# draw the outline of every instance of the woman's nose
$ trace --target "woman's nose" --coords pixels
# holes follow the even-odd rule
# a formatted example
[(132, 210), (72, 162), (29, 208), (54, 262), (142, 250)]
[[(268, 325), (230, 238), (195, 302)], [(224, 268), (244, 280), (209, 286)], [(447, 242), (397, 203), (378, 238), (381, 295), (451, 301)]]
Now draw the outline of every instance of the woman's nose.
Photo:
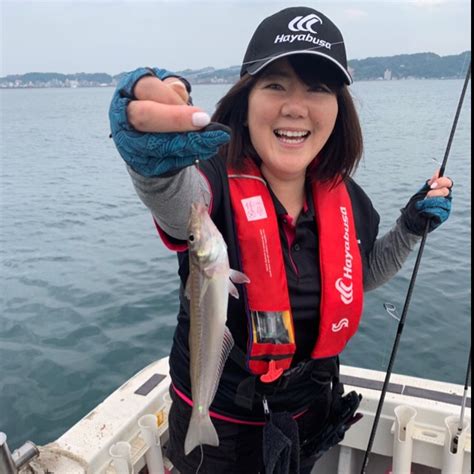
[(295, 90), (289, 93), (282, 107), (281, 113), (285, 116), (295, 118), (306, 117), (308, 114), (308, 108), (307, 99), (304, 92), (305, 91)]

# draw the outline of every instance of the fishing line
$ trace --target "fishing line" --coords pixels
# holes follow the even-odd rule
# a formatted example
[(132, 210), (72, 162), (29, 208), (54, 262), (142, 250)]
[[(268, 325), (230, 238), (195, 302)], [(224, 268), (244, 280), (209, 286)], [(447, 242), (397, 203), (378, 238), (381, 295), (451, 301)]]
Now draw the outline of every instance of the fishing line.
[[(470, 61), (469, 64), (468, 69), (466, 69), (467, 64), (470, 59), (467, 54), (465, 54), (464, 59), (459, 71), (459, 77), (463, 77), (464, 76), (463, 71), (469, 70), (468, 71), (469, 75), (470, 73)], [(439, 158), (430, 157), (430, 159), (440, 167), (442, 166), (442, 164), (439, 160)], [(444, 123), (445, 127), (443, 128), (447, 128), (450, 122), (449, 120), (449, 116), (446, 114), (444, 119)], [(440, 123), (440, 127), (441, 129), (441, 125)]]
[[(195, 474), (199, 474), (199, 472), (203, 464), (204, 459), (204, 455), (203, 446), (202, 444), (199, 445), (200, 449), (200, 456), (201, 454), (200, 462), (195, 473)], [(199, 173), (200, 171), (200, 162), (199, 158), (197, 158), (194, 163)], [(201, 189), (202, 201), (205, 204), (204, 192)]]
[(199, 474), (199, 472), (202, 466), (204, 459), (203, 445), (201, 444), (199, 445), (200, 449), (201, 457), (200, 462), (195, 473), (195, 474)]
[[(387, 371), (376, 413), (369, 440), (362, 465), (361, 474), (365, 474), (367, 467), (369, 456), (371, 452), (384, 401), (397, 351), (404, 325), (415, 283), (425, 245), (428, 233), (430, 222), (427, 220), (410, 282), (400, 320)], [(443, 176), (460, 113), (465, 94), (470, 77), (471, 71), (471, 61), (468, 68), (452, 126), (443, 160), (439, 173), (439, 177)]]
[(390, 344), (389, 340), (392, 328), (392, 324), (394, 326), (396, 325), (395, 321), (400, 322), (400, 317), (398, 314), (396, 306), (393, 304), (386, 301), (383, 305), (385, 312), (391, 317), (387, 319), (385, 315), (382, 318), (383, 323), (387, 325), (390, 329), (390, 331), (383, 331), (385, 338), (382, 345), (382, 350), (381, 357), (378, 357), (379, 363), (377, 363), (376, 369), (382, 371), (387, 366), (390, 354)]
[[(202, 203), (206, 205), (207, 208), (209, 208), (209, 204), (206, 203), (206, 197), (204, 191), (201, 186), (200, 195), (201, 193), (201, 199)], [(200, 160), (198, 157), (196, 160), (195, 158), (194, 164), (198, 172), (201, 173), (200, 164)]]

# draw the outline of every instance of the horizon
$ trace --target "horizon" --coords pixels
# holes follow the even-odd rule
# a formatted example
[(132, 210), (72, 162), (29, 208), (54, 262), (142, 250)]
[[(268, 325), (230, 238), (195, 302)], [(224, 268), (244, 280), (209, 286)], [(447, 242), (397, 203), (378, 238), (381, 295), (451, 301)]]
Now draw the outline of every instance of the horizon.
[[(313, 2), (266, 0), (155, 0), (101, 0), (94, 3), (82, 1), (64, 0), (45, 1), (37, 0), (1, 0), (0, 9), (2, 20), (2, 60), (0, 64), (0, 76), (21, 75), (30, 72), (60, 71), (64, 74), (75, 74), (79, 71), (117, 71), (106, 74), (115, 75), (146, 65), (161, 67), (172, 71), (195, 70), (207, 67), (223, 69), (240, 64), (253, 31), (263, 18), (285, 7), (307, 3), (312, 6)], [(470, 48), (470, 23), (471, 3), (466, 0), (333, 0), (317, 2), (317, 8), (334, 21), (343, 33), (348, 57), (354, 60), (431, 52), (442, 57), (460, 54)]]
[[(114, 77), (129, 71), (121, 71), (116, 73), (112, 73), (104, 71), (80, 71), (72, 72), (50, 71), (40, 71), (34, 70), (23, 73), (12, 73), (5, 76), (0, 76), (0, 78), (5, 78), (11, 76), (19, 76), (29, 74), (62, 74), (66, 75), (87, 74), (106, 74)], [(438, 54), (431, 51), (421, 51), (423, 52), (407, 53), (400, 53), (388, 56), (372, 56), (361, 58), (354, 58), (348, 59), (348, 63), (352, 61), (359, 61), (377, 58), (391, 58), (399, 56), (407, 56), (421, 54)], [(226, 69), (235, 67), (240, 68), (239, 64), (232, 65), (221, 67), (216, 67), (209, 65), (196, 68), (189, 68), (173, 71), (174, 72), (181, 72), (187, 69), (194, 71), (210, 68), (217, 70)], [(438, 55), (439, 57), (456, 56), (472, 52), (468, 49), (457, 53), (442, 55)]]

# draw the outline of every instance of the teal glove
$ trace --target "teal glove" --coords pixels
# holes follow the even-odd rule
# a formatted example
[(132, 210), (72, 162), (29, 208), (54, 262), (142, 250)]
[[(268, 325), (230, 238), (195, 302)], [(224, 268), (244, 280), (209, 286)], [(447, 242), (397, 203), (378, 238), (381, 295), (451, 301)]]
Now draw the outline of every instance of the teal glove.
[(401, 210), (402, 214), (402, 218), (405, 225), (410, 232), (416, 235), (422, 236), (429, 220), (428, 232), (431, 232), (448, 219), (451, 209), (452, 193), (451, 188), (447, 197), (425, 197), (430, 190), (428, 183), (425, 184), (409, 201), (405, 207)]
[[(135, 84), (144, 76), (153, 75), (161, 79), (169, 77), (179, 77), (166, 70), (161, 69), (140, 68), (134, 71), (125, 74), (121, 79), (114, 93), (109, 110), (109, 117), (111, 129), (111, 135), (122, 158), (137, 173), (146, 177), (162, 175), (177, 171), (184, 167), (192, 165), (198, 160), (204, 160), (208, 159), (216, 154), (220, 146), (230, 141), (230, 129), (220, 124), (206, 127), (201, 131), (173, 133), (144, 133), (135, 131), (128, 121), (127, 116), (127, 107), (130, 101), (135, 99), (133, 92)], [(189, 83), (184, 81), (189, 93), (190, 89)]]

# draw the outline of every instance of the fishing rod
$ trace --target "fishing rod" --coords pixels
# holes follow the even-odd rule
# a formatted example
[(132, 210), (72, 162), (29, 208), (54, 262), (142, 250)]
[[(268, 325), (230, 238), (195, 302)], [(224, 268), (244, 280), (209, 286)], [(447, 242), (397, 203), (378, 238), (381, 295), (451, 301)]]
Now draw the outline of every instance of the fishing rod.
[(451, 452), (456, 455), (458, 448), (459, 438), (464, 428), (464, 415), (467, 398), (468, 386), (470, 372), (471, 360), (471, 348), (470, 348), (468, 361), (466, 374), (464, 388), (464, 392), (461, 407), (461, 411), (459, 423), (457, 432), (452, 441), (451, 446)]
[[(429, 219), (425, 227), (407, 293), (401, 317), (399, 322), (396, 336), (386, 374), (372, 429), (362, 465), (361, 474), (366, 474), (367, 465), (372, 448), (385, 397), (390, 379), (405, 321), (412, 295), (421, 260), (423, 253), (429, 229)], [(471, 72), (471, 61), (469, 65), (458, 104), (442, 163), (439, 172), (439, 177), (443, 176), (460, 114)]]

